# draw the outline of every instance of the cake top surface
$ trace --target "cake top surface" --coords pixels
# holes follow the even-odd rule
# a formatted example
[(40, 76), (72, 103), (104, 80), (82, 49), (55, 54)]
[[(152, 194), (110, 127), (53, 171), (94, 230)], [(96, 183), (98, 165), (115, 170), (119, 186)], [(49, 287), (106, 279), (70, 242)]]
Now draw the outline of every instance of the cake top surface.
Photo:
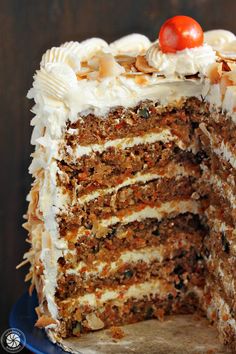
[[(197, 42), (189, 42), (188, 37), (184, 43), (182, 34), (186, 32), (186, 28), (180, 27), (180, 41), (174, 44), (178, 46), (172, 52), (163, 50), (163, 37), (152, 43), (145, 35), (135, 33), (128, 35), (109, 44), (101, 38), (93, 38), (80, 42), (67, 42), (58, 47), (54, 47), (46, 51), (42, 58), (39, 69), (34, 77), (33, 87), (28, 94), (28, 98), (34, 98), (36, 104), (32, 111), (37, 114), (32, 123), (34, 125), (43, 125), (48, 127), (52, 136), (60, 137), (67, 121), (75, 122), (78, 118), (92, 113), (103, 118), (110, 109), (118, 106), (129, 107), (136, 106), (139, 102), (147, 99), (157, 101), (162, 105), (179, 100), (183, 97), (209, 97), (209, 101), (213, 104), (233, 111), (236, 93), (236, 73), (235, 69), (236, 53), (236, 38), (234, 34), (225, 30), (214, 30), (203, 33), (197, 32)], [(226, 104), (222, 103), (220, 80), (225, 75), (229, 76), (227, 84), (230, 88), (230, 93), (226, 98)], [(213, 89), (209, 91), (210, 86), (218, 86)], [(171, 38), (176, 37), (173, 32)], [(49, 115), (54, 116), (48, 120)], [(41, 121), (44, 115), (44, 122)]]

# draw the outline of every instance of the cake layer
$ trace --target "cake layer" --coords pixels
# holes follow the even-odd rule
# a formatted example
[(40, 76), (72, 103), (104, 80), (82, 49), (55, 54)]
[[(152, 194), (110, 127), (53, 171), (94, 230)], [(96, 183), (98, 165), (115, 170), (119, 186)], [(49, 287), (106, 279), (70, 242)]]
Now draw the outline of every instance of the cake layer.
[(172, 106), (164, 106), (151, 101), (142, 102), (137, 106), (133, 108), (126, 108), (121, 107), (115, 108), (109, 112), (107, 116), (102, 119), (92, 114), (87, 115), (68, 125), (65, 137), (66, 145), (77, 150), (77, 156), (90, 153), (91, 150), (96, 150), (104, 149), (118, 144), (117, 139), (132, 138), (138, 136), (140, 140), (145, 134), (149, 133), (149, 139), (153, 139), (152, 133), (163, 130), (163, 135), (160, 139), (164, 141), (167, 137), (169, 141), (178, 138), (178, 141), (189, 146), (192, 142), (191, 136), (193, 132), (190, 120), (190, 111), (192, 116), (191, 118), (194, 119), (193, 115), (198, 115), (200, 110), (204, 103), (196, 98), (191, 98), (185, 102), (185, 99)]
[(123, 150), (111, 148), (101, 154), (95, 153), (90, 156), (84, 156), (74, 164), (69, 161), (69, 163), (62, 161), (58, 162), (59, 173), (58, 174), (58, 184), (64, 188), (64, 193), (68, 193), (69, 190), (74, 191), (75, 195), (79, 198), (85, 194), (89, 194), (98, 189), (115, 187), (128, 179), (126, 178), (132, 178), (137, 174), (141, 175), (145, 173), (157, 173), (160, 175), (170, 172), (169, 165), (171, 163), (170, 167), (174, 167), (175, 171), (178, 167), (182, 167), (188, 171), (198, 172), (199, 168), (194, 163), (194, 158), (191, 153), (183, 151), (176, 146), (173, 142), (166, 144), (160, 142), (151, 144), (142, 144)]
[(67, 215), (66, 218), (61, 218), (59, 221), (60, 233), (63, 238), (67, 234), (67, 230), (73, 230), (73, 238), (81, 238), (84, 233), (88, 235), (92, 233), (93, 237), (105, 237), (110, 231), (112, 226), (118, 224), (128, 224), (137, 221), (141, 221), (146, 219), (155, 218), (159, 221), (166, 217), (173, 217), (179, 214), (189, 213), (197, 214), (201, 213), (200, 203), (196, 200), (187, 199), (185, 200), (177, 200), (161, 203), (157, 201), (153, 206), (147, 206), (144, 202), (116, 213), (116, 215), (105, 219), (96, 220), (91, 217), (88, 223), (81, 226), (83, 222), (78, 215), (77, 217)]
[(190, 144), (190, 137), (188, 142), (189, 143), (185, 145), (179, 138), (177, 135), (172, 133), (170, 129), (165, 128), (165, 129), (156, 128), (144, 134), (128, 138), (124, 138), (112, 140), (109, 140), (103, 144), (95, 144), (83, 146), (77, 144), (75, 151), (72, 150), (67, 147), (66, 148), (67, 155), (72, 158), (73, 161), (76, 161), (85, 155), (90, 155), (97, 152), (101, 154), (110, 148), (124, 150), (139, 145), (152, 144), (157, 142), (161, 142), (165, 144), (172, 142), (174, 142), (177, 146), (183, 150), (188, 148), (191, 149), (196, 149), (195, 145)]
[(75, 269), (69, 269), (59, 277), (56, 295), (58, 299), (62, 300), (68, 297), (73, 298), (97, 291), (106, 288), (112, 290), (123, 284), (129, 286), (137, 283), (149, 281), (154, 277), (162, 278), (174, 283), (177, 289), (186, 286), (190, 282), (197, 286), (203, 286), (204, 282), (203, 273), (203, 260), (200, 254), (200, 250), (195, 250), (193, 247), (189, 250), (182, 250), (183, 254), (172, 259), (173, 255), (172, 249), (168, 258), (168, 251), (159, 254), (159, 248), (152, 247), (152, 250), (146, 248), (138, 251), (126, 252), (120, 256), (116, 262), (99, 262), (96, 267), (90, 268), (84, 264)]
[[(156, 168), (152, 168), (148, 170), (148, 172), (141, 173), (139, 172), (135, 174), (131, 177), (127, 177), (123, 182), (116, 185), (112, 187), (103, 189), (99, 189), (91, 193), (82, 196), (78, 199), (75, 192), (68, 190), (64, 190), (63, 194), (67, 194), (69, 199), (71, 200), (71, 206), (77, 203), (80, 205), (87, 203), (105, 195), (114, 194), (123, 189), (130, 186), (142, 184), (149, 182), (149, 181), (158, 180), (162, 178), (169, 179), (174, 177), (177, 179), (184, 176), (191, 176), (195, 177), (199, 176), (199, 171), (196, 165), (189, 163), (185, 163), (188, 161), (184, 161), (178, 164), (174, 162), (171, 162), (163, 168), (164, 167)], [(76, 192), (80, 188), (76, 186)]]
[[(160, 205), (163, 203), (175, 201), (180, 201), (189, 199), (195, 190), (193, 185), (196, 180), (192, 177), (183, 177), (181, 176), (177, 178), (160, 178), (144, 183), (139, 183), (119, 189), (116, 193), (112, 194), (101, 195), (97, 198), (83, 205), (75, 201), (74, 206), (68, 208), (66, 213), (61, 213), (60, 217), (64, 219), (70, 220), (70, 222), (75, 224), (77, 222), (78, 226), (90, 223), (96, 218), (98, 221), (101, 220), (130, 214), (134, 211), (140, 210), (147, 206), (151, 207)], [(81, 224), (79, 224), (78, 220), (81, 220)]]
[(158, 221), (167, 216), (172, 217), (179, 214), (189, 212), (195, 214), (200, 214), (200, 203), (197, 201), (189, 199), (184, 200), (175, 200), (167, 202), (161, 203), (157, 202), (156, 205), (148, 206), (145, 204), (140, 204), (135, 207), (128, 209), (119, 213), (115, 216), (102, 220), (101, 225), (104, 227), (108, 227), (115, 224), (121, 222), (125, 224), (138, 220), (138, 221), (143, 220), (147, 218), (156, 218)]
[(186, 291), (186, 289), (176, 289), (173, 285), (162, 279), (156, 279), (151, 281), (129, 287), (118, 287), (116, 291), (105, 291), (99, 294), (90, 294), (80, 297), (75, 300), (69, 299), (58, 303), (60, 314), (62, 316), (61, 327), (61, 336), (67, 336), (72, 334), (79, 335), (84, 332), (109, 327), (113, 325), (120, 325), (139, 321), (155, 317), (161, 319), (165, 314), (186, 313), (191, 313), (195, 311), (199, 308), (199, 295), (201, 298), (201, 290), (195, 286), (191, 287)]
[(78, 240), (77, 235), (77, 229), (68, 231), (66, 238), (69, 242), (69, 246), (74, 254), (69, 253), (58, 260), (59, 264), (65, 269), (74, 268), (78, 266), (79, 262), (85, 262), (88, 266), (92, 267), (94, 262), (110, 262), (117, 261), (117, 258), (121, 256), (123, 252), (132, 252), (141, 250), (145, 248), (158, 247), (159, 259), (162, 259), (165, 254), (172, 254), (172, 256), (177, 256), (181, 254), (192, 246), (195, 246), (200, 249), (201, 242), (205, 232), (201, 227), (198, 217), (190, 214), (179, 215), (173, 218), (166, 218), (158, 222), (156, 219), (147, 218), (141, 221), (135, 221), (126, 225), (120, 224), (114, 225), (109, 231), (106, 236), (97, 238), (90, 232), (85, 229)]

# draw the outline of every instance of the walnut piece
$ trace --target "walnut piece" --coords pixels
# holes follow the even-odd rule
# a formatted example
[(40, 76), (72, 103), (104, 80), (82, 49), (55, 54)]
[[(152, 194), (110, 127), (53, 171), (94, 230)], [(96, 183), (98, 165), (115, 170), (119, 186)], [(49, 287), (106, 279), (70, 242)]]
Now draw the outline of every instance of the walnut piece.
[(87, 327), (93, 330), (98, 330), (104, 328), (104, 323), (101, 319), (97, 317), (95, 313), (91, 313), (86, 316), (86, 327)]
[(51, 317), (46, 315), (42, 315), (37, 321), (35, 324), (35, 327), (42, 328), (43, 328), (47, 326), (52, 324), (56, 324), (56, 321), (52, 318)]

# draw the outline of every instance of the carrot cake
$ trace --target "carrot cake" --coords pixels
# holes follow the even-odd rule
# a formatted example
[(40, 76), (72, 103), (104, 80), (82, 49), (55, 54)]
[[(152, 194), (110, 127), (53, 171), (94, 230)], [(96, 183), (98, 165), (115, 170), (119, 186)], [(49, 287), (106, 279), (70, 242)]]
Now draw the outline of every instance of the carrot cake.
[(193, 313), (199, 310), (217, 325), (220, 337), (224, 343), (236, 349), (235, 265), (236, 246), (235, 239), (236, 211), (236, 69), (236, 37), (230, 31), (216, 30), (203, 33), (199, 24), (187, 16), (176, 16), (163, 24), (157, 41), (152, 43), (142, 34), (131, 34), (110, 44), (97, 37), (80, 42), (69, 42), (49, 50), (43, 56), (28, 97), (35, 100), (32, 141), (35, 146), (30, 172), (34, 179), (28, 198), (29, 204), (25, 226), (29, 234), (28, 241), (32, 246), (24, 257), (31, 265), (27, 280), (31, 279), (31, 291), (35, 286), (39, 301), (37, 326), (45, 329), (52, 341), (60, 343), (61, 338), (81, 335), (87, 332), (153, 318), (160, 318), (168, 314)]

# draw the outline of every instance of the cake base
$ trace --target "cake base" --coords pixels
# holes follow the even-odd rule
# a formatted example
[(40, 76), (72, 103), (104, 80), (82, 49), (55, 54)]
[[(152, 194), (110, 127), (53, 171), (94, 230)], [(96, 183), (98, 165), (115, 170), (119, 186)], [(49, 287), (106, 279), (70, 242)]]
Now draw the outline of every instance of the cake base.
[(114, 339), (110, 329), (85, 334), (79, 338), (74, 337), (61, 341), (60, 345), (66, 350), (72, 353), (81, 354), (125, 354), (129, 353), (142, 354), (165, 354), (169, 353), (176, 354), (214, 354), (233, 353), (219, 342), (218, 334), (215, 328), (209, 324), (207, 320), (203, 318), (197, 318), (196, 315), (180, 315), (176, 316), (167, 316), (163, 322), (156, 320), (150, 320), (120, 327), (124, 335), (122, 339)]

